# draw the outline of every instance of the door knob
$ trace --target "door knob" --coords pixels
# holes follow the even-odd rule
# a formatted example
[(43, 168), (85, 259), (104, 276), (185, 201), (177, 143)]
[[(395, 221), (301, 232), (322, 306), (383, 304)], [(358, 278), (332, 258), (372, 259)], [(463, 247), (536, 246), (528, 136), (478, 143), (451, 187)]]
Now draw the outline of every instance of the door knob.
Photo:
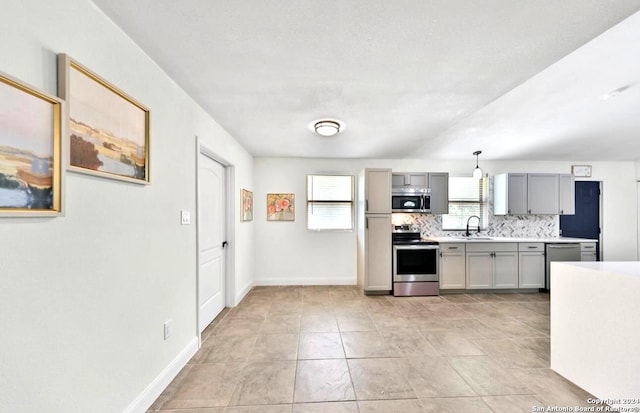
[(227, 241), (223, 241), (222, 246), (222, 248), (225, 248), (228, 244), (228, 242)]

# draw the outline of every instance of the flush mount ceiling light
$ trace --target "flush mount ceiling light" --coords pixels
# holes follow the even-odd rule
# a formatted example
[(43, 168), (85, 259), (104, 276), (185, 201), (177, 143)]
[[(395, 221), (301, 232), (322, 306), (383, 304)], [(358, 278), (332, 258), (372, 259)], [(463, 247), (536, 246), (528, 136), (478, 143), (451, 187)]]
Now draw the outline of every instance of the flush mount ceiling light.
[(319, 135), (327, 137), (334, 136), (340, 132), (340, 123), (332, 120), (322, 120), (314, 123), (314, 131)]
[(483, 152), (481, 151), (476, 151), (472, 154), (476, 156), (476, 166), (474, 170), (473, 171), (473, 178), (478, 179), (482, 178), (483, 174), (483, 173), (482, 169), (478, 166), (478, 156)]

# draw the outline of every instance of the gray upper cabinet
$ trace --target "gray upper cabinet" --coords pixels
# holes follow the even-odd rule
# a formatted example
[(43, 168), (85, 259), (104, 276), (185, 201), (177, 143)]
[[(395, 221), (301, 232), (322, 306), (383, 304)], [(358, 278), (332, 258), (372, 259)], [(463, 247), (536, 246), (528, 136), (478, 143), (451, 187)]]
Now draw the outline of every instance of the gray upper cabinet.
[(574, 205), (573, 176), (567, 175), (544, 173), (507, 173), (494, 176), (494, 215), (561, 214), (573, 214)]
[(559, 174), (559, 213), (562, 215), (575, 215), (575, 183), (573, 175), (569, 174)]
[(530, 214), (559, 214), (559, 179), (558, 174), (536, 173), (529, 173), (527, 177), (528, 184), (527, 188), (528, 200), (528, 208), (527, 212)]
[(507, 189), (508, 187), (507, 198), (508, 204), (507, 213), (511, 215), (525, 214), (528, 212), (527, 195), (527, 174), (508, 174)]
[(435, 173), (417, 172), (392, 172), (392, 189), (409, 188), (431, 188), (431, 208), (430, 212), (434, 214), (449, 214), (448, 201), (448, 180), (449, 174), (436, 172)]
[(416, 187), (425, 188), (429, 187), (429, 183), (428, 174), (419, 172), (415, 173), (399, 172), (394, 172), (392, 175), (392, 188), (399, 188)]
[(431, 190), (431, 213), (436, 214), (449, 214), (448, 201), (448, 189), (449, 173), (429, 173), (428, 176), (429, 186)]
[(391, 213), (391, 169), (368, 168), (364, 170), (364, 189), (365, 213)]
[(523, 215), (528, 213), (527, 196), (527, 174), (523, 173), (510, 173), (508, 174), (502, 174), (494, 176), (494, 215)]

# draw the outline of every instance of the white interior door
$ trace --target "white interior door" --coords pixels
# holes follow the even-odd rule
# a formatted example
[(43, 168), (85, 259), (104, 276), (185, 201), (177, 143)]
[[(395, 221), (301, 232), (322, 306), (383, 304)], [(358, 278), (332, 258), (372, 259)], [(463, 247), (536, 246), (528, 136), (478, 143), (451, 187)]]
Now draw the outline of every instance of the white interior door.
[(199, 269), (198, 280), (199, 323), (201, 333), (225, 307), (225, 255), (224, 251), (225, 235), (225, 207), (226, 203), (225, 170), (224, 166), (200, 152), (199, 157), (199, 181), (198, 213), (199, 217), (198, 230), (198, 263)]

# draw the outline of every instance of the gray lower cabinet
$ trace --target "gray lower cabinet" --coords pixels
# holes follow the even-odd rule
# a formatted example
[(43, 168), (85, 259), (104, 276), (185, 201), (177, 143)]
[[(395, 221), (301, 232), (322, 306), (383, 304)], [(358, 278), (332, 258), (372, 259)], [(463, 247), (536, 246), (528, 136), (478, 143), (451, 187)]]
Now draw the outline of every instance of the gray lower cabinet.
[(367, 292), (384, 292), (392, 290), (392, 246), (390, 229), (392, 224), (391, 214), (380, 214), (376, 215), (366, 215), (365, 220), (364, 258), (363, 289)]
[(447, 243), (440, 246), (440, 289), (466, 289), (466, 268), (465, 243)]
[(491, 252), (467, 252), (466, 257), (466, 266), (467, 270), (466, 277), (466, 289), (486, 289), (493, 288), (493, 257)]
[(470, 243), (466, 245), (466, 289), (491, 289), (518, 288), (518, 256), (517, 243)]
[(544, 243), (519, 243), (518, 246), (519, 264), (519, 288), (545, 288), (545, 254)]
[(580, 244), (581, 248), (581, 261), (597, 261), (596, 250), (596, 244), (595, 242), (593, 243), (582, 243)]
[[(545, 272), (546, 266), (544, 242), (471, 242), (463, 243), (440, 243), (440, 289), (532, 289), (545, 287)], [(596, 261), (596, 242), (582, 242), (581, 247), (581, 261)]]

